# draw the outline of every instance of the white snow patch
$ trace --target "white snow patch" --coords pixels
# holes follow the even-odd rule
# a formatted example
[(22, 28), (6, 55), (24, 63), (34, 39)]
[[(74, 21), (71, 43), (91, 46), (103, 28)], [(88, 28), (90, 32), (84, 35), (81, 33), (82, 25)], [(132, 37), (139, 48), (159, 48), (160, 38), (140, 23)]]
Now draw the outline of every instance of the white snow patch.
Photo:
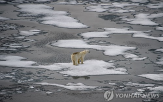
[(136, 83), (129, 82), (124, 85), (132, 86), (143, 87), (151, 87), (155, 85), (156, 84), (148, 84)]
[(110, 9), (109, 12), (121, 13), (134, 12), (136, 10), (131, 10), (119, 9)]
[(163, 58), (161, 58), (161, 60), (160, 58), (158, 62), (155, 63), (163, 65)]
[(155, 87), (148, 87), (149, 90), (160, 92), (163, 92), (163, 86), (159, 86)]
[(139, 6), (139, 4), (137, 3), (121, 3), (116, 2), (112, 3), (113, 7), (117, 7), (122, 8), (130, 6)]
[(156, 27), (156, 30), (160, 30), (163, 31), (163, 27)]
[(147, 7), (152, 8), (163, 8), (163, 2), (160, 2), (156, 4), (148, 4)]
[(146, 3), (150, 1), (148, 0), (130, 0), (133, 2), (142, 3)]
[(158, 51), (163, 52), (163, 49), (158, 49), (156, 50), (154, 51)]
[(70, 0), (66, 1), (62, 1), (56, 3), (58, 4), (63, 5), (81, 5), (85, 3), (86, 2), (78, 2), (75, 0)]
[(46, 2), (50, 2), (52, 0), (37, 0), (34, 2), (39, 2), (43, 3)]
[(9, 18), (3, 17), (0, 16), (0, 20), (9, 20)]
[(82, 35), (82, 37), (87, 39), (93, 37), (109, 37), (109, 34), (133, 34), (133, 37), (139, 37), (143, 38), (154, 39), (159, 41), (163, 41), (163, 37), (156, 37), (150, 36), (150, 35), (145, 32), (147, 31), (133, 31), (128, 29), (130, 28), (104, 28), (105, 31), (101, 32), (89, 32), (80, 34), (81, 37)]
[(100, 5), (97, 6), (89, 6), (85, 8), (89, 11), (101, 12), (104, 12), (108, 10), (104, 8)]
[(41, 82), (40, 83), (36, 83), (34, 84), (47, 85), (56, 86), (65, 88), (71, 90), (89, 90), (97, 88), (97, 86), (89, 86), (85, 85), (82, 83), (75, 83), (77, 84), (73, 83), (69, 83), (65, 85), (57, 84), (53, 83)]
[(158, 81), (163, 81), (163, 74), (143, 74), (141, 75), (137, 75), (139, 76), (147, 78)]
[[(127, 74), (127, 70), (124, 68), (115, 68), (114, 64), (113, 63), (109, 63), (101, 60), (87, 60), (83, 63), (85, 64), (80, 64), (77, 66), (75, 66), (71, 63), (55, 63), (51, 65), (38, 65), (36, 62), (32, 61), (27, 61), (26, 58), (18, 56), (12, 56), (0, 55), (0, 65), (3, 66), (14, 67), (31, 68), (42, 68), (50, 70), (58, 70), (59, 73), (68, 75), (73, 76), (81, 76), (92, 75), (96, 75), (113, 74)], [(65, 70), (62, 70), (63, 69)]]
[(104, 51), (104, 54), (107, 55), (113, 56), (120, 55), (124, 55), (125, 53), (125, 51), (130, 50), (132, 50), (136, 48), (134, 47), (121, 46), (115, 45), (106, 46), (94, 45), (90, 45), (85, 42), (82, 40), (71, 39), (69, 40), (58, 40), (58, 41), (51, 44), (51, 45), (59, 47), (74, 48), (88, 48), (93, 49), (100, 50)]
[(20, 31), (20, 35), (25, 36), (29, 36), (34, 35), (40, 33), (40, 30), (34, 29), (33, 30), (25, 31)]
[(101, 60), (87, 60), (83, 63), (85, 64), (80, 64), (79, 66), (75, 66), (71, 64), (62, 64), (65, 66), (69, 67), (69, 69), (64, 71), (62, 71), (59, 73), (68, 75), (73, 76), (81, 76), (94, 75), (98, 75), (113, 74), (127, 74), (126, 70), (127, 71), (125, 68), (115, 68), (114, 64), (113, 63), (109, 63)]
[(131, 59), (137, 61), (146, 59), (148, 57), (143, 57), (141, 58), (138, 56), (134, 54), (126, 53), (125, 53), (124, 57), (127, 58), (133, 58)]
[[(121, 3), (115, 2), (111, 4), (100, 4), (96, 6), (90, 6), (86, 7), (86, 10), (89, 11), (100, 12), (104, 12), (109, 10), (111, 12), (116, 12), (121, 13), (135, 11), (133, 10), (125, 10), (124, 7), (133, 6), (137, 6), (140, 4), (136, 3)], [(123, 8), (123, 9), (118, 10), (117, 8)], [(115, 8), (117, 9), (109, 9), (111, 8)]]
[(22, 4), (17, 6), (21, 9), (17, 11), (19, 11), (20, 12), (24, 14), (20, 16), (37, 16), (36, 19), (37, 17), (38, 21), (44, 24), (54, 25), (59, 27), (70, 28), (85, 28), (89, 27), (83, 24), (78, 22), (79, 21), (71, 17), (69, 17), (67, 12), (63, 11), (54, 11), (52, 7), (41, 4)]
[(151, 20), (151, 19), (161, 17), (163, 17), (163, 13), (152, 14), (148, 14), (140, 13), (136, 15), (135, 14), (135, 18), (123, 18), (122, 20), (128, 21), (126, 22), (130, 24), (134, 24), (147, 25), (159, 25)]
[(17, 43), (12, 43), (10, 44), (3, 44), (3, 47), (5, 47), (13, 49), (20, 48), (25, 48), (29, 46), (25, 46), (21, 44)]
[(79, 35), (87, 39), (89, 38), (102, 37), (108, 37), (108, 34), (110, 33), (106, 32), (85, 32), (87, 33), (83, 33)]

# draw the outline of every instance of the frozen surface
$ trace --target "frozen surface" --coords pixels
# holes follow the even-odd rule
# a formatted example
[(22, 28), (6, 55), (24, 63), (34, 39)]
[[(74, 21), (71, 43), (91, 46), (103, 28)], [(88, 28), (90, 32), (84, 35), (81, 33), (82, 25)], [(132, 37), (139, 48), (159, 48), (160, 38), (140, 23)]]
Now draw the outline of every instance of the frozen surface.
[(155, 85), (156, 84), (148, 84), (136, 83), (129, 82), (124, 85), (126, 85), (130, 86), (143, 87), (151, 87)]
[(145, 3), (149, 2), (149, 0), (131, 0), (132, 2)]
[(89, 86), (85, 85), (82, 83), (75, 83), (77, 84), (73, 83), (69, 83), (65, 85), (58, 84), (52, 83), (43, 82), (39, 83), (35, 83), (35, 84), (46, 85), (56, 86), (65, 88), (71, 90), (91, 90), (97, 88), (97, 86)]
[(154, 25), (160, 25), (156, 23), (151, 20), (152, 19), (160, 17), (163, 17), (163, 13), (152, 14), (138, 13), (140, 14), (136, 14), (135, 17), (136, 18), (123, 18), (123, 20), (127, 21), (127, 23), (134, 24), (147, 25), (151, 25), (149, 26)]
[(139, 76), (147, 78), (158, 81), (163, 81), (163, 74), (141, 74), (143, 75), (139, 75)]
[[(79, 64), (78, 66), (74, 66), (71, 62), (69, 63), (55, 63), (51, 65), (38, 65), (36, 62), (32, 61), (27, 61), (26, 58), (18, 56), (11, 56), (1, 55), (0, 58), (0, 65), (3, 66), (14, 67), (31, 68), (41, 68), (51, 70), (57, 70), (62, 74), (72, 76), (80, 76), (93, 75), (97, 75), (114, 74), (127, 74), (127, 70), (124, 68), (116, 68), (113, 63), (106, 62), (101, 60), (87, 60), (83, 63), (85, 64)], [(65, 70), (62, 70), (63, 69)]]
[(40, 30), (34, 29), (33, 30), (25, 31), (20, 31), (20, 35), (25, 36), (29, 36), (34, 35), (40, 33)]
[(104, 51), (104, 54), (107, 55), (113, 56), (120, 55), (124, 55), (125, 53), (125, 51), (130, 50), (132, 50), (136, 48), (134, 47), (121, 46), (115, 45), (106, 46), (94, 45), (90, 45), (83, 41), (84, 40), (78, 40), (72, 39), (70, 40), (59, 40), (56, 42), (52, 43), (53, 46), (61, 47), (70, 48), (83, 48), (94, 49)]
[(163, 41), (163, 37), (157, 37), (151, 36), (145, 32), (150, 32), (148, 31), (137, 31), (131, 30), (128, 28), (104, 28), (105, 31), (101, 32), (88, 32), (80, 34), (80, 36), (82, 36), (84, 38), (89, 39), (87, 38), (102, 37), (109, 37), (109, 34), (133, 34), (133, 37), (138, 37), (143, 38), (152, 39), (160, 41)]
[(163, 8), (163, 2), (160, 2), (156, 4), (148, 4), (147, 7), (152, 8)]
[(118, 13), (125, 13), (130, 12), (134, 12), (136, 10), (132, 10), (120, 9), (109, 9), (109, 12), (111, 12), (115, 13), (113, 12)]
[(28, 16), (26, 17), (34, 16), (36, 17), (38, 21), (44, 24), (54, 25), (55, 26), (67, 28), (85, 28), (89, 27), (83, 24), (78, 22), (79, 21), (71, 17), (69, 17), (67, 12), (63, 11), (57, 11), (53, 10), (53, 8), (52, 7), (41, 4), (21, 4), (23, 5), (19, 5), (17, 6), (21, 9), (17, 11), (20, 11), (22, 14), (19, 16)]
[(101, 37), (108, 37), (109, 32), (88, 32), (80, 34), (82, 37), (87, 38)]
[(85, 76), (94, 75), (98, 75), (113, 74), (127, 74), (126, 70), (127, 71), (125, 68), (115, 68), (114, 64), (113, 63), (109, 63), (101, 60), (87, 60), (83, 63), (85, 64), (81, 64), (77, 66), (75, 66), (71, 64), (62, 64), (65, 66), (69, 67), (68, 70), (63, 71), (59, 72), (66, 75), (75, 76)]
[(4, 17), (0, 16), (0, 21), (3, 20), (9, 20), (9, 18)]
[(150, 87), (147, 89), (153, 90), (151, 91), (163, 92), (163, 86), (158, 86), (156, 87)]
[(112, 3), (113, 7), (117, 7), (122, 8), (130, 6), (138, 6), (140, 4), (136, 3), (121, 3), (116, 2)]
[[(162, 64), (163, 66), (163, 58), (162, 58), (158, 60), (159, 61), (155, 63), (159, 64)], [(157, 49), (157, 51), (158, 51), (158, 50)], [(161, 49), (161, 51), (162, 51), (162, 50)]]
[(163, 52), (163, 49), (158, 49), (156, 50), (154, 51), (158, 51)]
[(156, 27), (156, 30), (160, 30), (163, 31), (163, 27)]
[[(86, 7), (87, 11), (102, 12), (108, 11), (109, 10), (111, 12), (116, 12), (121, 13), (135, 11), (133, 10), (126, 10), (125, 7), (134, 6), (140, 5), (137, 3), (121, 3), (115, 2), (111, 4), (101, 4), (94, 6), (90, 6)], [(120, 9), (118, 11), (118, 8), (122, 8)], [(116, 9), (113, 9), (114, 8)]]
[(100, 5), (96, 6), (89, 6), (85, 8), (89, 11), (100, 12), (104, 12), (108, 10), (104, 8)]

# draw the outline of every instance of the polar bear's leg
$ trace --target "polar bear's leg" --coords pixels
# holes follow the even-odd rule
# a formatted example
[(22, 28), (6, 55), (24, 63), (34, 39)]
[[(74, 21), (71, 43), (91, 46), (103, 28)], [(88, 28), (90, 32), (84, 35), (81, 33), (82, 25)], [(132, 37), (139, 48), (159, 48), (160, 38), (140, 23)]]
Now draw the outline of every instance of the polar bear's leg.
[(81, 56), (78, 60), (78, 64), (80, 64), (81, 58)]
[(85, 57), (81, 57), (81, 64), (83, 64), (84, 58)]
[(72, 59), (73, 65), (75, 65), (75, 61), (73, 60)]
[(75, 60), (75, 65), (78, 65), (78, 59)]

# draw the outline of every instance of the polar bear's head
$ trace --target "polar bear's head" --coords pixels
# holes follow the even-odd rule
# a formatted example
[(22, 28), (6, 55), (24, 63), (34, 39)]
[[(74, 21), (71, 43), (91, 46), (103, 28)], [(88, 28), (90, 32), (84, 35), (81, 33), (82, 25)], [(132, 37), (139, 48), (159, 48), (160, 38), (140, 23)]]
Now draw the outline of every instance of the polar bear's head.
[(88, 50), (84, 50), (85, 53), (90, 53), (90, 51)]

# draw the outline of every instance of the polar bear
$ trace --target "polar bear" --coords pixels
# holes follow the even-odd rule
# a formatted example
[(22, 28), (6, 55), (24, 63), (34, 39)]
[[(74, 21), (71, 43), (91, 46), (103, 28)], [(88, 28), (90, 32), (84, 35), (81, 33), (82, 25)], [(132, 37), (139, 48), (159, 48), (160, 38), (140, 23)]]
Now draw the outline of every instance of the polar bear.
[(84, 58), (87, 53), (91, 53), (90, 52), (89, 50), (83, 50), (85, 51), (77, 52), (73, 53), (71, 56), (71, 58), (73, 65), (77, 65), (80, 64), (80, 60), (82, 65), (83, 64)]

